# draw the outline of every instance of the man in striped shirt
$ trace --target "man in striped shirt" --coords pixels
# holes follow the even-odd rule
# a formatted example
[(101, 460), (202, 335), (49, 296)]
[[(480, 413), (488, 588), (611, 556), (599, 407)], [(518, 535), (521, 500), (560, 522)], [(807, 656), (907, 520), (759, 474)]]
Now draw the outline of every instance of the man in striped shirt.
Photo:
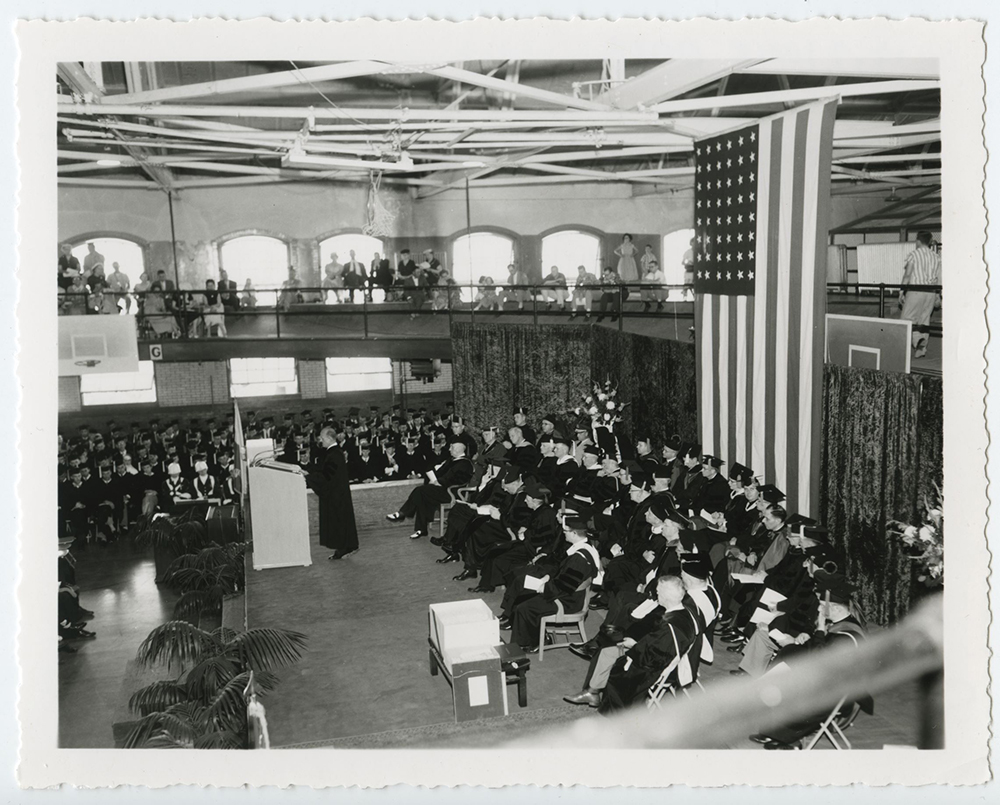
[(926, 329), (937, 301), (937, 293), (930, 291), (907, 290), (909, 285), (938, 285), (941, 281), (941, 263), (939, 255), (932, 248), (932, 236), (928, 231), (918, 232), (916, 248), (907, 256), (900, 294), (901, 319), (907, 319), (913, 322), (912, 344), (915, 351), (913, 357), (923, 357), (926, 353), (929, 335)]

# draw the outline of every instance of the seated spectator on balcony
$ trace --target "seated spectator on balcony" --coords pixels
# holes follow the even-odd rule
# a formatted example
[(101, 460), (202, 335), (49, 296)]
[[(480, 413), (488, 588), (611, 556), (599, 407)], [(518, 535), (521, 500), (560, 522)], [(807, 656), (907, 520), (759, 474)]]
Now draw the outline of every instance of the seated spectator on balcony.
[(551, 310), (553, 302), (558, 303), (565, 311), (568, 297), (568, 289), (566, 277), (560, 272), (558, 267), (554, 265), (550, 267), (550, 272), (542, 279), (544, 297), (546, 301), (546, 310)]
[(228, 274), (224, 269), (220, 269), (219, 274), (219, 279), (216, 286), (219, 292), (221, 302), (226, 310), (237, 310), (241, 303), (237, 294), (238, 287), (236, 282), (228, 278)]
[(59, 273), (59, 284), (63, 289), (68, 290), (72, 284), (74, 278), (82, 273), (80, 262), (72, 253), (72, 247), (68, 242), (61, 245), (61, 252), (58, 259)]
[(500, 307), (500, 302), (497, 293), (495, 282), (491, 276), (484, 275), (479, 277), (477, 295), (476, 293), (474, 310), (495, 310), (499, 315)]
[(65, 293), (62, 303), (64, 312), (68, 315), (84, 315), (88, 312), (89, 306), (89, 298), (90, 294), (82, 275), (78, 274), (73, 278), (69, 287)]
[(582, 305), (586, 313), (586, 318), (590, 319), (594, 296), (597, 291), (599, 284), (597, 277), (592, 273), (587, 271), (584, 265), (580, 265), (573, 292), (574, 308), (570, 318), (574, 318), (578, 315), (579, 309)]
[(255, 290), (253, 287), (251, 278), (247, 278), (242, 293), (240, 301), (241, 306), (248, 309), (255, 309), (257, 305), (257, 300)]
[(662, 288), (665, 277), (655, 258), (648, 262), (648, 269), (641, 280), (644, 286), (641, 291), (641, 297), (644, 303), (643, 310), (648, 312), (655, 301), (657, 311), (662, 311), (667, 292)]
[[(400, 261), (397, 268), (397, 274), (396, 285), (406, 289), (411, 289), (417, 286), (419, 277), (416, 264), (411, 257), (411, 253), (409, 249), (403, 249), (400, 253)], [(409, 290), (401, 291), (403, 300), (410, 301), (413, 292)]]
[(460, 306), (462, 301), (460, 288), (447, 268), (441, 267), (438, 274), (437, 284), (431, 294), (433, 310), (451, 309)]
[(605, 267), (600, 283), (601, 288), (600, 311), (597, 321), (600, 322), (604, 320), (606, 312), (609, 306), (612, 312), (611, 321), (617, 321), (620, 313), (620, 303), (623, 298), (627, 298), (627, 289), (622, 288), (623, 282), (621, 278), (613, 267)]
[(324, 302), (328, 304), (344, 301), (341, 289), (344, 289), (344, 266), (339, 263), (337, 254), (333, 253), (328, 264), (324, 268), (324, 276), (321, 282), (321, 287), (325, 289), (324, 298)]
[(369, 292), (365, 291), (368, 283), (368, 275), (363, 263), (356, 259), (355, 251), (350, 249), (349, 256), (349, 260), (344, 264), (342, 273), (343, 279), (343, 285), (346, 290), (346, 294), (350, 302), (354, 302), (355, 289), (362, 289), (366, 296), (370, 301), (370, 296)]
[(174, 317), (169, 311), (168, 302), (169, 297), (163, 293), (163, 289), (159, 281), (154, 281), (146, 295), (143, 310), (145, 324), (149, 326), (157, 336), (166, 335), (175, 338), (180, 335), (180, 330)]
[(122, 312), (117, 303), (119, 296), (114, 294), (107, 286), (92, 295), (94, 306), (94, 311), (99, 314), (112, 315), (117, 315)]
[(290, 266), (288, 269), (288, 278), (282, 283), (281, 290), (278, 301), (278, 309), (288, 312), (293, 304), (303, 303), (303, 296), (301, 291), (302, 285), (301, 280), (298, 279), (295, 268)]
[(514, 262), (507, 266), (509, 274), (505, 282), (503, 300), (505, 302), (516, 302), (518, 310), (524, 310), (524, 304), (530, 297), (530, 289), (526, 287), (529, 283), (528, 279), (525, 273), (518, 269)]
[(393, 301), (393, 293), (392, 287), (395, 282), (395, 273), (392, 268), (390, 261), (386, 258), (382, 258), (379, 252), (375, 252), (370, 267), (369, 275), (372, 289), (377, 288), (381, 288), (383, 292), (383, 297), (384, 301)]
[(213, 330), (221, 337), (226, 337), (225, 315), (225, 307), (217, 290), (214, 280), (208, 279), (206, 283), (206, 289), (204, 293), (192, 295), (196, 309), (200, 314), (199, 329), (208, 337), (213, 336)]
[(102, 263), (97, 263), (89, 274), (85, 270), (84, 273), (86, 276), (86, 283), (89, 289), (92, 294), (97, 294), (109, 285), (104, 271), (104, 267)]
[(145, 272), (140, 274), (139, 281), (134, 287), (134, 291), (136, 304), (136, 316), (142, 316), (144, 312), (145, 298), (145, 294), (149, 291), (151, 284), (149, 275)]

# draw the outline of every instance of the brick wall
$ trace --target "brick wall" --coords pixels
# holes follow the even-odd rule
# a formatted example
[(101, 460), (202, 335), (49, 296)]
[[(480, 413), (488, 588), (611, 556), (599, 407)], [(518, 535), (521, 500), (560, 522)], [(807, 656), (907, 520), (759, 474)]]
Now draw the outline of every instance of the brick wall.
[(297, 365), (299, 388), (302, 399), (317, 399), (327, 397), (326, 368), (324, 361), (310, 360), (298, 360)]
[(81, 400), (80, 383), (80, 378), (76, 376), (58, 377), (58, 409), (59, 413), (80, 411), (82, 406)]
[(210, 361), (208, 362), (155, 362), (154, 369), (158, 404), (165, 407), (178, 406), (209, 405), (227, 402), (230, 398), (228, 371), (226, 361)]

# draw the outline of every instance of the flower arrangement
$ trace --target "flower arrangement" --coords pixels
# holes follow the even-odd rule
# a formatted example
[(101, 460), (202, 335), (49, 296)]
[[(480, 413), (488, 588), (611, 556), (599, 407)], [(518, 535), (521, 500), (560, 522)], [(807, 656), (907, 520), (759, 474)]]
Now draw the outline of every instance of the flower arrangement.
[(622, 420), (622, 413), (629, 403), (622, 403), (617, 400), (617, 388), (613, 386), (609, 378), (602, 384), (594, 382), (592, 394), (585, 396), (583, 406), (575, 408), (575, 412), (578, 416), (585, 413), (590, 416), (594, 424), (613, 429), (614, 424)]
[(943, 585), (944, 577), (943, 520), (943, 496), (940, 488), (935, 483), (936, 497), (934, 501), (929, 501), (925, 498), (923, 503), (925, 515), (920, 525), (907, 524), (894, 520), (888, 522), (890, 536), (900, 541), (912, 560), (919, 565), (918, 581), (929, 587), (938, 587)]

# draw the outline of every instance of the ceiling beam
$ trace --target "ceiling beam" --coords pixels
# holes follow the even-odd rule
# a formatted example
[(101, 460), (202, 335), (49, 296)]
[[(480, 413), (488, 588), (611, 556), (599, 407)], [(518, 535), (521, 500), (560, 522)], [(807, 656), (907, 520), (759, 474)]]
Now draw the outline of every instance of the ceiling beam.
[(352, 61), (301, 69), (297, 69), (236, 78), (190, 84), (109, 96), (105, 96), (106, 103), (115, 104), (147, 104), (227, 95), (235, 93), (256, 91), (288, 86), (343, 79), (376, 74), (393, 69), (389, 64), (376, 61)]
[(620, 84), (616, 84), (598, 96), (598, 101), (616, 109), (626, 110), (646, 107), (686, 93), (727, 76), (735, 70), (751, 66), (761, 59), (670, 59), (651, 69)]
[(63, 185), (72, 186), (76, 185), (83, 186), (110, 187), (132, 189), (157, 190), (158, 191), (162, 190), (159, 184), (153, 181), (117, 179), (92, 177), (88, 178), (61, 177), (56, 180), (59, 185)]
[[(99, 101), (105, 92), (92, 80), (78, 63), (74, 62), (58, 63), (57, 70), (58, 74), (79, 94), (88, 100)], [(170, 192), (172, 180), (169, 170), (161, 167), (154, 167), (144, 163), (147, 155), (144, 149), (135, 147), (123, 142), (123, 145), (130, 155), (137, 160), (142, 170), (166, 192)]]
[(924, 190), (918, 191), (905, 199), (893, 203), (881, 209), (852, 220), (838, 227), (831, 228), (831, 233), (836, 233), (845, 231), (855, 227), (867, 221), (874, 220), (883, 214), (904, 207), (909, 201), (925, 197), (936, 191), (936, 188), (929, 188)]
[(516, 165), (520, 158), (534, 156), (548, 149), (546, 145), (529, 151), (510, 155), (496, 159), (491, 165), (466, 173), (454, 180), (442, 185), (435, 189), (420, 195), (419, 198), (427, 198), (449, 189), (461, 186), (476, 179), (480, 179), (500, 169)]
[[(434, 108), (409, 108), (295, 107), (256, 105), (153, 105), (118, 103), (117, 99), (125, 96), (109, 96), (107, 101), (101, 104), (86, 103), (63, 95), (57, 96), (57, 106), (61, 114), (77, 114), (90, 116), (107, 114), (130, 115), (151, 117), (283, 118), (301, 120), (312, 117), (318, 120), (375, 120), (398, 121), (447, 120), (476, 122), (483, 121), (527, 121), (577, 123), (592, 121), (632, 121), (638, 123), (655, 123), (659, 117), (651, 111), (620, 111), (543, 90), (538, 91), (571, 101), (589, 104), (576, 109), (543, 110), (481, 110)], [(513, 84), (500, 80), (499, 84), (522, 90), (521, 94), (530, 94), (537, 90), (524, 84)]]
[(648, 110), (664, 114), (709, 110), (716, 108), (732, 108), (754, 106), (765, 104), (783, 104), (791, 101), (800, 102), (833, 97), (852, 97), (940, 89), (940, 80), (894, 80), (785, 90), (769, 91), (736, 95), (669, 101), (652, 106)]
[(940, 67), (937, 58), (820, 58), (776, 58), (763, 60), (754, 65), (743, 68), (738, 71), (743, 73), (766, 74), (803, 75), (913, 79), (940, 79)]
[(421, 72), (439, 77), (482, 87), (504, 93), (510, 93), (515, 96), (528, 98), (562, 107), (598, 111), (610, 109), (607, 105), (523, 84), (505, 80), (449, 66), (415, 68), (411, 71)]

